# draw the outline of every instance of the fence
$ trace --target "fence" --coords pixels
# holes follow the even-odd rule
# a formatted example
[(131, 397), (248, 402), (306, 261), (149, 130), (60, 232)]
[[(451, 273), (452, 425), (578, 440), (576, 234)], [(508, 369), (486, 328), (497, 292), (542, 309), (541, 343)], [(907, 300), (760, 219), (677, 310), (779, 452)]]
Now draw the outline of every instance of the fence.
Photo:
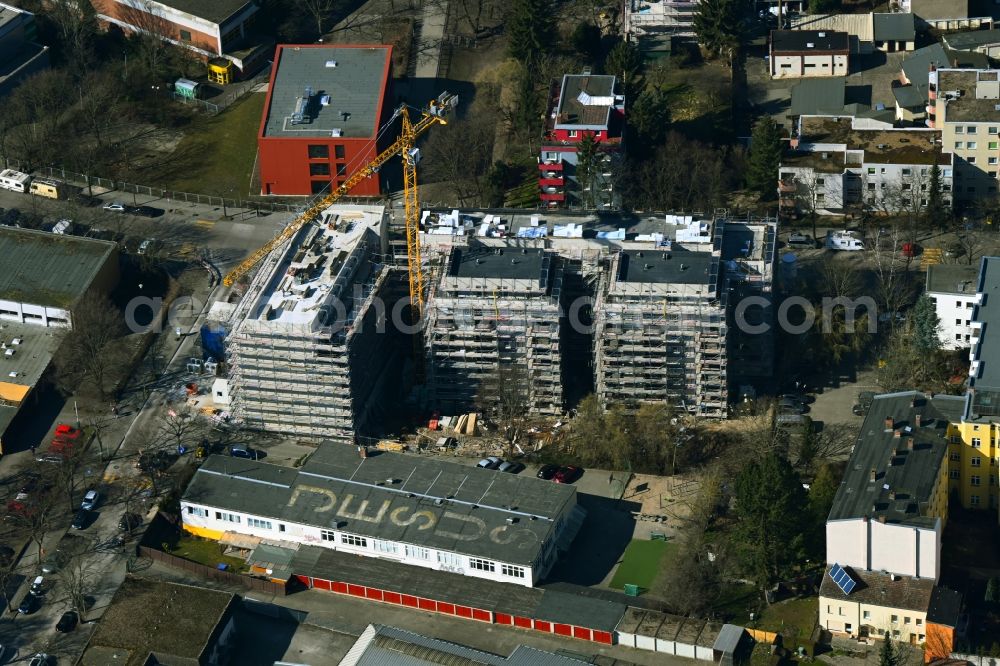
[(168, 91), (171, 98), (176, 101), (201, 108), (213, 115), (227, 108), (258, 85), (269, 80), (271, 68), (267, 66), (263, 71), (252, 78), (231, 86), (225, 94), (210, 101), (206, 100), (186, 97), (172, 90)]
[(241, 586), (249, 590), (280, 596), (286, 596), (287, 590), (284, 584), (219, 570), (212, 567), (181, 558), (151, 547), (140, 545), (138, 549), (140, 555), (174, 568), (181, 569), (195, 574), (200, 577), (222, 583)]

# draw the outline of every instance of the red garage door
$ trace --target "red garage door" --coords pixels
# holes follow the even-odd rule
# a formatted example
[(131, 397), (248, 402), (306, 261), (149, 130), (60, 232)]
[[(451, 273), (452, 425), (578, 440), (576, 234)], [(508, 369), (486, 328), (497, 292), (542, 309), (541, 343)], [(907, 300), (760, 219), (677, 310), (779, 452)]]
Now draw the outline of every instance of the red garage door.
[(496, 624), (509, 625), (513, 624), (513, 619), (511, 615), (507, 614), (499, 613), (494, 614)]
[(592, 639), (593, 641), (609, 645), (613, 644), (613, 638), (612, 633), (608, 632), (600, 631), (592, 631)]
[(541, 620), (534, 620), (534, 629), (540, 631), (548, 633), (552, 633), (552, 625), (550, 622)]

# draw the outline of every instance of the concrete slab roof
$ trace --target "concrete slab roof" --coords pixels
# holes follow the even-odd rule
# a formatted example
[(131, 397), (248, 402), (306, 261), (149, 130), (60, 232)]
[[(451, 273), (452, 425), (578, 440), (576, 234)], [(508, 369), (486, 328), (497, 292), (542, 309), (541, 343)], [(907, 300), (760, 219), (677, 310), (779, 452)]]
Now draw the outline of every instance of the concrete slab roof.
[(796, 53), (812, 51), (847, 51), (849, 47), (849, 36), (847, 32), (816, 30), (798, 29), (794, 30), (772, 30), (771, 35), (772, 49), (774, 53), (785, 52), (792, 52)]
[[(858, 519), (866, 516), (873, 520), (884, 516), (888, 523), (931, 527), (937, 519), (924, 514), (940, 475), (941, 465), (947, 453), (948, 440), (946, 436), (948, 424), (960, 420), (965, 401), (963, 396), (935, 395), (931, 397), (915, 391), (875, 395), (864, 421), (841, 484), (836, 494), (828, 521)], [(876, 469), (875, 481), (871, 479), (871, 469)], [(886, 427), (887, 419), (892, 419), (892, 427)], [(920, 424), (915, 421), (919, 414)]]
[(0, 299), (68, 309), (90, 288), (91, 282), (107, 261), (111, 260), (118, 247), (115, 243), (86, 238), (8, 227), (0, 227), (0, 255), (3, 265), (0, 275)]
[[(1000, 74), (1000, 70), (976, 70), (948, 69), (938, 71), (938, 84), (939, 98), (944, 98), (944, 122), (985, 122), (1000, 123), (1000, 98), (978, 98), (977, 89), (980, 82), (988, 82), (995, 85)], [(948, 99), (947, 92), (961, 90), (961, 97)]]
[(717, 258), (710, 252), (696, 252), (676, 249), (672, 251), (642, 251), (632, 250), (623, 252), (619, 266), (618, 281), (636, 283), (691, 284), (711, 284), (716, 272), (712, 269), (717, 266)]
[(472, 246), (468, 248), (454, 248), (449, 259), (447, 275), (454, 277), (475, 278), (522, 279), (541, 279), (547, 254), (543, 249), (529, 248), (494, 248), (483, 246)]
[[(388, 82), (391, 60), (391, 46), (347, 45), (279, 45), (276, 52), (262, 131), (264, 137), (299, 138), (331, 138), (338, 135), (347, 138), (374, 138), (379, 130), (384, 96)], [(312, 92), (305, 109), (306, 122), (292, 125), (291, 118), (299, 98), (304, 97), (307, 86)], [(329, 95), (328, 105), (321, 103)]]
[(192, 15), (220, 25), (227, 19), (242, 10), (247, 6), (256, 4), (251, 0), (212, 0), (208, 3), (204, 0), (154, 0), (154, 4), (161, 4), (181, 12), (187, 13)]
[(936, 264), (928, 267), (926, 282), (926, 292), (931, 293), (942, 293), (975, 296), (978, 284), (980, 267), (978, 263), (973, 265), (959, 264)]
[(935, 586), (932, 578), (915, 578), (907, 576), (895, 576), (872, 571), (866, 571), (851, 567), (842, 567), (856, 582), (856, 586), (848, 596), (838, 587), (829, 574), (833, 566), (829, 565), (822, 577), (820, 589), (820, 597), (896, 609), (924, 612), (928, 610)]
[(935, 142), (938, 133), (932, 130), (920, 129), (854, 129), (852, 117), (806, 116), (801, 119), (800, 150), (810, 144), (845, 146), (847, 150), (864, 151), (864, 164), (877, 164), (929, 165), (936, 163), (943, 166), (951, 164), (952, 154), (939, 151)]
[(912, 0), (911, 9), (914, 14), (925, 20), (950, 19), (961, 19), (970, 17), (970, 0)]
[(626, 610), (625, 604), (570, 592), (537, 587), (531, 588), (482, 579), (472, 579), (452, 573), (409, 565), (382, 559), (368, 558), (317, 546), (302, 546), (291, 564), (295, 574), (371, 587), (496, 612), (580, 626), (602, 631), (614, 631)]
[[(301, 524), (326, 527), (334, 516), (346, 532), (523, 565), (533, 565), (544, 543), (553, 537), (556, 521), (577, 502), (575, 487), (438, 460), (381, 451), (362, 460), (353, 446), (325, 441), (299, 470), (223, 456), (211, 456), (196, 473), (183, 497), (186, 501)], [(418, 510), (431, 521), (432, 530), (425, 521), (392, 518), (400, 513), (410, 516)], [(340, 498), (335, 508), (333, 497)]]
[(825, 114), (839, 114), (843, 112), (846, 100), (846, 77), (808, 78), (798, 82), (791, 89), (791, 103), (788, 115), (793, 116)]

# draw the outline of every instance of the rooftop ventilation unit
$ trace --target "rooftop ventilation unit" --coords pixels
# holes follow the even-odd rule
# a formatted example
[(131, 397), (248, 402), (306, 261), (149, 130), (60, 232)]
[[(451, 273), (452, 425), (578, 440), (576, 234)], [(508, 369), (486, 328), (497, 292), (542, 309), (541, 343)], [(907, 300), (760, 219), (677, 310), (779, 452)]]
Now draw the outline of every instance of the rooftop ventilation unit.
[(291, 124), (301, 124), (307, 122), (305, 115), (310, 101), (313, 95), (313, 90), (311, 86), (306, 86), (302, 97), (297, 97), (294, 110), (291, 116)]
[(808, 48), (814, 48), (815, 46), (815, 44), (811, 42), (810, 42), (806, 44), (807, 49)]
[(335, 68), (339, 65), (338, 64), (336, 60), (327, 60), (325, 63), (325, 67), (328, 68)]
[(826, 33), (824, 32), (819, 32), (818, 35), (819, 37), (824, 38), (826, 37)]

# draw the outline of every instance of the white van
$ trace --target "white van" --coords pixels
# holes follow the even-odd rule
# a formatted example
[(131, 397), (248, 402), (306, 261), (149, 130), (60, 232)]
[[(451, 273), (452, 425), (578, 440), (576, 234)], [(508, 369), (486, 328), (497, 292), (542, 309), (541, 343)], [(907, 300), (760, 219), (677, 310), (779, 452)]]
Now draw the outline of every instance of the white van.
[(827, 249), (847, 251), (860, 251), (865, 250), (864, 241), (851, 231), (837, 231), (829, 230), (827, 234), (825, 245)]
[(63, 235), (67, 234), (72, 232), (73, 224), (72, 220), (66, 219), (60, 219), (54, 226), (51, 233)]
[(12, 191), (24, 193), (28, 191), (31, 180), (31, 176), (27, 174), (11, 169), (5, 169), (0, 172), (0, 187)]

